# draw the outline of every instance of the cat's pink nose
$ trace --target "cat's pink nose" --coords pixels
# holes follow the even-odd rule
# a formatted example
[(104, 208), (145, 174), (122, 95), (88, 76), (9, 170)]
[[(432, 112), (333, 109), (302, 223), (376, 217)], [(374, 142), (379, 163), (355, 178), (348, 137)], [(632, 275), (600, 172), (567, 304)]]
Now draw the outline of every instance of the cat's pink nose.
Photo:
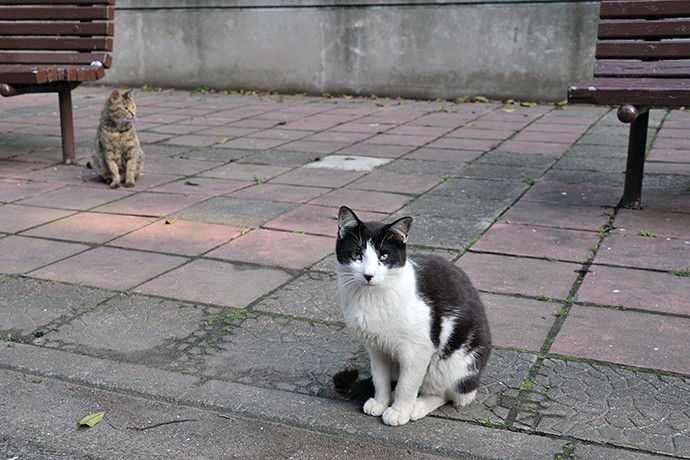
[(374, 275), (366, 275), (365, 273), (364, 277), (368, 283), (369, 282), (372, 280), (373, 276)]

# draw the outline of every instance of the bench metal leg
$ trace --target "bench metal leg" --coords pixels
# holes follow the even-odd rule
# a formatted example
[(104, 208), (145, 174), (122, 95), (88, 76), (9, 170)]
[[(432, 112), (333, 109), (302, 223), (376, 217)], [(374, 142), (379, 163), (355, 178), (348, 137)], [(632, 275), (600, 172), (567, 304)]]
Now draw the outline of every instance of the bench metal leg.
[(621, 206), (625, 208), (638, 209), (641, 207), (641, 197), (646, 146), (649, 115), (649, 110), (643, 110), (632, 122), (630, 128), (625, 183), (623, 196), (621, 202)]
[(63, 160), (66, 164), (70, 164), (76, 159), (75, 148), (73, 114), (71, 94), (71, 89), (58, 91), (59, 99), (61, 125), (62, 145), (63, 155)]

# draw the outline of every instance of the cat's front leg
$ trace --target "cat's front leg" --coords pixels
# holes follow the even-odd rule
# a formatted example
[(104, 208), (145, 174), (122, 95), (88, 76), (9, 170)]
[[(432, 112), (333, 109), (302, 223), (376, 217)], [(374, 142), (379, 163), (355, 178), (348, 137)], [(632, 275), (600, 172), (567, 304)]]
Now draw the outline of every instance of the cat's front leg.
[(133, 187), (135, 184), (135, 180), (139, 173), (139, 165), (138, 158), (140, 154), (138, 146), (132, 146), (126, 153), (126, 163), (125, 178), (124, 187)]
[(395, 400), (391, 406), (383, 412), (382, 419), (385, 424), (392, 426), (404, 425), (410, 421), (412, 412), (415, 406), (419, 390), (423, 382), (429, 363), (431, 356), (431, 351), (427, 352), (417, 352), (410, 356), (401, 359), (400, 368), (400, 374), (395, 393)]
[(119, 168), (118, 163), (119, 163), (114, 154), (110, 154), (106, 153), (106, 164), (110, 173), (110, 177), (111, 181), (109, 185), (112, 188), (119, 188), (121, 180), (119, 172)]
[(381, 416), (389, 407), (391, 400), (391, 370), (392, 364), (389, 358), (383, 353), (375, 347), (366, 347), (370, 358), (372, 378), (375, 389), (375, 395), (364, 403), (363, 410), (366, 414), (374, 416)]

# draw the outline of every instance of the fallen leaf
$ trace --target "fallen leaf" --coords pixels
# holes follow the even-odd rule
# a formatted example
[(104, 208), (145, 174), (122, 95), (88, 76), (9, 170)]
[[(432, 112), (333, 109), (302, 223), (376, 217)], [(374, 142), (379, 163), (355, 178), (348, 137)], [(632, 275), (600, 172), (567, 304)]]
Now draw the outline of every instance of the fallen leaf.
[(170, 225), (174, 224), (177, 219), (178, 218), (169, 218), (171, 219), (166, 218), (165, 223), (166, 225)]
[(507, 113), (512, 113), (516, 111), (516, 109), (511, 107), (505, 107), (504, 106), (503, 111)]
[(228, 142), (229, 140), (229, 138), (228, 137), (224, 137), (224, 138), (218, 141), (217, 144), (224, 144)]
[(80, 422), (77, 423), (77, 428), (93, 428), (96, 424), (100, 423), (104, 416), (106, 412), (102, 411), (100, 412), (92, 413), (83, 418)]

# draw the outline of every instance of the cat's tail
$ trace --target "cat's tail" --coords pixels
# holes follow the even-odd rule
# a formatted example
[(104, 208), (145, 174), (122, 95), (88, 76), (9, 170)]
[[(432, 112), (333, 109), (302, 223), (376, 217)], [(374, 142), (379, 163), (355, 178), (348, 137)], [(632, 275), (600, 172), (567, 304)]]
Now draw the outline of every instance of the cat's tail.
[(347, 399), (359, 402), (364, 402), (375, 395), (375, 389), (371, 377), (364, 379), (358, 379), (359, 373), (358, 369), (347, 368), (333, 375), (333, 381), (336, 392), (342, 395)]

